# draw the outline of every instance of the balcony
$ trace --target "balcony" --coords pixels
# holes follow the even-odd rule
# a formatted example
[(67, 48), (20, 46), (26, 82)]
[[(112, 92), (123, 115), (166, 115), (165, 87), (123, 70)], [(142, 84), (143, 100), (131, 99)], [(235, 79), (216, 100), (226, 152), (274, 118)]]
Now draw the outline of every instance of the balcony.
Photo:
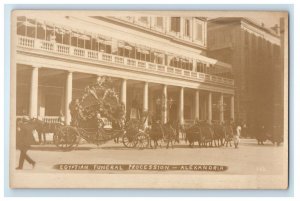
[(224, 86), (233, 87), (234, 81), (231, 79), (226, 78), (198, 72), (191, 71), (164, 65), (134, 59), (101, 52), (85, 49), (53, 42), (17, 35), (17, 47), (29, 49), (39, 50), (47, 52), (51, 52), (60, 55), (67, 55), (87, 59), (91, 61), (98, 61), (107, 63), (116, 64), (125, 68), (130, 68), (147, 72), (152, 73), (184, 79), (201, 82), (223, 85)]

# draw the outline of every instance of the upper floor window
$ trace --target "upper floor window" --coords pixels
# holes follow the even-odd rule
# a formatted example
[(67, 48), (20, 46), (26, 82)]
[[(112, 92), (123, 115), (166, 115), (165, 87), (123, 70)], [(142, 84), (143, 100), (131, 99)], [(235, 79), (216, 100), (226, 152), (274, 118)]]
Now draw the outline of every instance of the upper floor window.
[(156, 25), (155, 23), (156, 27), (157, 27), (162, 29), (163, 27), (163, 17), (156, 17)]
[(23, 16), (19, 16), (21, 17), (17, 17), (17, 34), (20, 35), (21, 35), (34, 38), (36, 37), (36, 29), (37, 25), (36, 24), (36, 20), (27, 18)]
[(196, 25), (196, 40), (202, 41), (203, 39), (203, 29), (202, 24), (198, 23)]
[(206, 73), (207, 73), (207, 69), (206, 64), (205, 64), (201, 62), (197, 62), (197, 70), (196, 68), (197, 72)]
[(184, 58), (177, 57), (173, 57), (170, 61), (170, 64), (168, 65), (179, 68), (186, 70), (192, 70), (193, 66), (192, 60)]
[(176, 32), (180, 32), (180, 17), (171, 17), (171, 31)]
[(148, 17), (141, 17), (140, 16), (139, 21), (145, 24), (148, 24)]
[(163, 64), (163, 62), (164, 54), (162, 52), (152, 51), (151, 50), (150, 61), (150, 62), (158, 64)]
[(185, 20), (185, 31), (184, 34), (185, 32), (185, 36), (189, 36), (190, 38), (190, 20), (186, 19), (188, 20)]

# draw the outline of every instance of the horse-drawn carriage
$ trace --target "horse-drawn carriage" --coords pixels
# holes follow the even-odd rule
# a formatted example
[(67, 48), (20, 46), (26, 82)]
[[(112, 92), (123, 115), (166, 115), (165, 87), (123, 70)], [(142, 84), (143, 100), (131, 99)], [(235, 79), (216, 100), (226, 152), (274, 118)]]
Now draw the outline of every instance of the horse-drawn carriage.
[[(70, 150), (76, 146), (81, 138), (85, 140), (89, 143), (99, 145), (116, 138), (122, 138), (124, 146), (132, 148), (136, 147), (140, 148), (144, 148), (148, 146), (148, 135), (143, 132), (140, 128), (141, 126), (141, 122), (131, 120), (125, 123), (125, 108), (123, 104), (119, 102), (118, 94), (115, 91), (111, 79), (108, 77), (102, 77), (98, 79), (96, 83), (86, 87), (82, 97), (72, 101), (70, 105), (70, 108), (72, 120), (70, 126), (60, 126), (55, 133), (53, 139), (56, 146), (63, 150)], [(110, 126), (105, 122), (111, 122)]]

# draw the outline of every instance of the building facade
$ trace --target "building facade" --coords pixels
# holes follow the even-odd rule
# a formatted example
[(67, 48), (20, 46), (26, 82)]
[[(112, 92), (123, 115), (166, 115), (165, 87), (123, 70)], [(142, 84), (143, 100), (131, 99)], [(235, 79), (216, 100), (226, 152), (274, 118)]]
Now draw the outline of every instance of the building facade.
[[(41, 12), (37, 14), (21, 14), (13, 18), (14, 53), (15, 62), (11, 68), (16, 68), (16, 115), (28, 115), (32, 117), (39, 117), (47, 121), (63, 116), (68, 125), (71, 120), (69, 105), (72, 100), (80, 97), (88, 84), (95, 82), (99, 76), (111, 76), (121, 100), (125, 104), (128, 118), (132, 107), (136, 107), (141, 111), (149, 111), (153, 117), (160, 118), (164, 122), (171, 120), (178, 121), (182, 124), (192, 122), (196, 119), (212, 121), (213, 120), (224, 121), (234, 117), (234, 88), (235, 84), (233, 79), (231, 65), (212, 58), (207, 57), (207, 22), (206, 18), (190, 17), (144, 16), (128, 15), (119, 17), (101, 16), (86, 16), (73, 13), (67, 15), (62, 13), (48, 14)], [(158, 109), (162, 103), (166, 109), (162, 111)]]
[[(283, 122), (283, 71), (283, 67), (281, 59), (280, 40), (279, 26), (277, 25), (270, 29), (247, 18), (217, 18), (209, 21), (208, 26), (208, 41), (209, 51), (208, 55), (213, 58), (232, 64), (232, 69), (235, 82), (235, 105), (236, 119), (246, 122), (250, 127), (263, 125), (271, 130), (275, 126)], [(282, 111), (277, 114), (279, 103)], [(282, 118), (275, 123), (276, 117)], [(276, 69), (281, 69), (280, 72)]]

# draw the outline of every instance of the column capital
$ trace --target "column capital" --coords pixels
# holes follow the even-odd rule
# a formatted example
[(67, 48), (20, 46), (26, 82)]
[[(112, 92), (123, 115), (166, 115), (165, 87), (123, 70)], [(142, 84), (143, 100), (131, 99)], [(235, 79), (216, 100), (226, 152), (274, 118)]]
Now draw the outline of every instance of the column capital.
[(32, 65), (32, 68), (37, 69), (35, 68), (39, 69), (37, 68), (42, 68), (42, 66), (38, 65)]

